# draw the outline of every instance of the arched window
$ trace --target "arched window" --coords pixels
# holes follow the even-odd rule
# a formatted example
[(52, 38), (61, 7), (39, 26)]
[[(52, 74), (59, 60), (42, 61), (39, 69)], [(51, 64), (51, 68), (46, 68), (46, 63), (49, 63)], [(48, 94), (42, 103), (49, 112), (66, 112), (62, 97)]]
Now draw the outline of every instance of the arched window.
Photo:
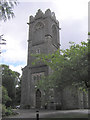
[(57, 29), (55, 25), (53, 25), (52, 28), (52, 42), (53, 44), (57, 44)]
[(33, 35), (33, 39), (32, 43), (35, 44), (42, 42), (44, 39), (44, 24), (41, 22), (39, 22), (35, 25)]

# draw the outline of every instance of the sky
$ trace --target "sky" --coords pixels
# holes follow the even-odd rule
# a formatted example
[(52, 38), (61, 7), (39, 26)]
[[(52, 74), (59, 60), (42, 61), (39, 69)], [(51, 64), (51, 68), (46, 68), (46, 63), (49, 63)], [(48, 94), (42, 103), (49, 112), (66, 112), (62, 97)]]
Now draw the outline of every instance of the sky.
[(29, 27), (27, 23), (29, 22), (29, 16), (33, 15), (34, 17), (38, 9), (41, 9), (45, 14), (46, 9), (48, 9), (48, 8), (53, 12), (55, 12), (56, 19), (59, 21), (59, 25), (61, 29), (60, 32), (60, 39), (61, 49), (64, 49), (69, 48), (69, 42), (72, 41), (76, 43), (80, 43), (82, 41), (87, 41), (88, 35), (88, 1), (90, 0), (41, 0), (18, 0), (19, 2), (19, 4), (18, 5), (14, 7), (14, 12), (15, 16), (14, 18), (7, 21), (6, 22), (0, 21), (0, 34), (4, 34), (4, 39), (6, 39), (6, 45), (1, 46), (2, 52), (2, 53), (0, 56), (0, 63), (3, 64), (9, 65), (11, 69), (20, 73), (22, 73), (21, 68), (22, 68), (27, 65), (27, 55), (28, 47), (27, 49), (28, 44), (27, 39), (28, 41), (28, 33)]

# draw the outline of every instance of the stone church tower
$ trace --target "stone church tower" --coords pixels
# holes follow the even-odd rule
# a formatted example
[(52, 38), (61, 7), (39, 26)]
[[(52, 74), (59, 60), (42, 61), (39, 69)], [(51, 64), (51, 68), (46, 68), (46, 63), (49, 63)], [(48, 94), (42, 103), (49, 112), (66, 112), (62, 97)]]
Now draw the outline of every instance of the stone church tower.
[(41, 53), (46, 54), (54, 53), (59, 47), (60, 46), (59, 37), (59, 23), (56, 19), (55, 14), (49, 10), (49, 9), (44, 12), (46, 13), (44, 13), (39, 9), (35, 16), (36, 17), (30, 16), (30, 20), (28, 24), (29, 26), (29, 31), (28, 48), (28, 57), (27, 66), (22, 69), (23, 73), (22, 78), (21, 99), (21, 107), (28, 106), (30, 106), (30, 108), (40, 108), (42, 103), (41, 96), (42, 96), (42, 92), (38, 89), (37, 90), (36, 86), (37, 88), (36, 83), (43, 75), (46, 76), (51, 72), (50, 68), (46, 65), (42, 63), (39, 63), (34, 66), (33, 67), (32, 62), (36, 59), (30, 54), (37, 54)]
[[(44, 12), (46, 13), (44, 13), (39, 9), (35, 16), (36, 17), (31, 16), (28, 24), (29, 26), (29, 30), (28, 49), (28, 55), (27, 66), (25, 66), (22, 70), (21, 88), (21, 107), (24, 108), (45, 108), (45, 101), (42, 96), (44, 95), (43, 91), (42, 90), (37, 88), (37, 84), (40, 80), (42, 76), (46, 76), (50, 74), (52, 72), (50, 68), (46, 65), (43, 63), (38, 62), (36, 65), (32, 65), (32, 63), (35, 59), (35, 57), (31, 55), (34, 54), (49, 54), (53, 53), (60, 47), (59, 36), (59, 32), (60, 28), (59, 27), (59, 23), (56, 19), (55, 14), (49, 10), (49, 9)], [(80, 90), (76, 87), (72, 86), (67, 86), (66, 84), (66, 87), (60, 90), (55, 92), (55, 89), (52, 96), (53, 100), (54, 101), (50, 101), (50, 98), (49, 100), (51, 104), (48, 105), (48, 108), (50, 108), (49, 105), (55, 107), (56, 105), (61, 106), (61, 109), (72, 109), (83, 108), (87, 108), (87, 96), (82, 92), (84, 91), (78, 91)], [(45, 96), (48, 97), (50, 96)]]

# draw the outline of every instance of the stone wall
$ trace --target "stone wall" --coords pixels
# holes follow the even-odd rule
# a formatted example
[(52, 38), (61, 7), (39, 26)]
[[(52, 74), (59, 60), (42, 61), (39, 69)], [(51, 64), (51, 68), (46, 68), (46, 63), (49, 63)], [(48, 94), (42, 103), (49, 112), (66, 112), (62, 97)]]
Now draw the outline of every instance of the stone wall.
[(21, 107), (23, 107), (27, 104), (28, 100), (28, 86), (27, 88), (28, 84), (28, 68), (27, 67), (23, 68), (22, 72), (23, 70), (23, 74), (21, 80)]

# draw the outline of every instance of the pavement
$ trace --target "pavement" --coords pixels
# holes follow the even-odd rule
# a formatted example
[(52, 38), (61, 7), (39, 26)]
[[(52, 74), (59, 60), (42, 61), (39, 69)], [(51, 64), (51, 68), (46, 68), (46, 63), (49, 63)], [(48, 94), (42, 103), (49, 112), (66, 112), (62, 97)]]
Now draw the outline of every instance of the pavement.
[[(86, 118), (89, 120), (88, 117), (88, 110), (86, 109), (82, 109), (78, 110), (39, 110), (39, 118), (79, 118), (79, 119), (80, 120), (80, 118)], [(17, 110), (13, 110), (19, 113), (17, 115), (6, 117), (9, 118), (36, 118), (37, 114), (36, 110), (34, 109), (27, 109), (29, 110), (24, 109), (20, 110), (22, 109), (15, 109)], [(37, 120), (39, 120), (38, 118)], [(82, 119), (84, 120), (86, 119)]]

